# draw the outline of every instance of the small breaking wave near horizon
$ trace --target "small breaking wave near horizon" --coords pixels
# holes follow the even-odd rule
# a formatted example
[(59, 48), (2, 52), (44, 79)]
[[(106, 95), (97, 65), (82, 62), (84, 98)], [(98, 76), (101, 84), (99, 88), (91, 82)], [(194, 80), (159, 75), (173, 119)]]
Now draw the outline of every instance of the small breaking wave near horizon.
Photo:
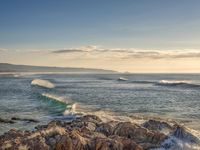
[(200, 84), (199, 83), (195, 83), (194, 81), (178, 80), (163, 80), (159, 81), (156, 85), (167, 86), (173, 86), (188, 87), (195, 87), (193, 88), (197, 87), (200, 87)]
[(55, 85), (49, 81), (48, 80), (40, 79), (35, 79), (31, 81), (31, 85), (40, 86), (40, 87), (49, 88), (50, 89), (55, 88)]
[(149, 84), (156, 86), (161, 86), (165, 87), (163, 86), (170, 87), (176, 87), (191, 88), (200, 88), (200, 82), (193, 81), (181, 80), (168, 80), (152, 81), (147, 81), (143, 80), (145, 81), (137, 80), (139, 81), (132, 81), (129, 83), (136, 84), (144, 84), (151, 85)]

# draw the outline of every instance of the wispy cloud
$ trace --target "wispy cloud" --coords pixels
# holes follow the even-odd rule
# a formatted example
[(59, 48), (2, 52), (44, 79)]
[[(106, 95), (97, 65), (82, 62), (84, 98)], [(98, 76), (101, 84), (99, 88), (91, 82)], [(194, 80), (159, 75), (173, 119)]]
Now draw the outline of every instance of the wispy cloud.
[(85, 52), (85, 51), (77, 49), (64, 49), (62, 50), (53, 50), (52, 53), (58, 53), (56, 54), (67, 53), (76, 53), (79, 52), (77, 53), (81, 52)]
[(88, 46), (84, 47), (71, 49), (55, 50), (51, 51), (51, 53), (61, 54), (65, 54), (76, 53), (82, 54), (83, 53), (91, 55), (89, 56), (95, 55), (95, 59), (97, 56), (102, 57), (116, 58), (127, 59), (138, 58), (161, 59), (172, 59), (191, 58), (200, 58), (200, 50), (158, 50), (137, 50), (132, 48), (128, 49), (123, 49), (117, 48), (113, 49), (109, 48), (100, 48), (96, 46)]
[[(199, 72), (200, 68), (198, 64), (200, 63), (200, 50), (196, 49), (180, 50), (149, 50), (130, 48), (106, 48), (98, 46), (83, 46), (83, 47), (60, 49), (41, 49), (31, 50), (33, 49), (25, 50), (11, 50), (0, 49), (0, 59), (1, 62), (8, 62), (20, 64), (24, 64), (52, 66), (59, 66), (82, 67), (99, 68), (119, 70), (122, 71), (145, 72)], [(1, 50), (5, 51), (1, 53)]]
[(65, 49), (57, 50), (53, 50), (52, 53), (59, 53), (57, 54), (62, 53), (77, 53), (84, 52), (88, 52), (96, 50), (97, 46), (91, 45), (87, 45), (89, 46), (84, 46), (79, 48)]
[(4, 52), (8, 50), (4, 48), (0, 48), (0, 52)]

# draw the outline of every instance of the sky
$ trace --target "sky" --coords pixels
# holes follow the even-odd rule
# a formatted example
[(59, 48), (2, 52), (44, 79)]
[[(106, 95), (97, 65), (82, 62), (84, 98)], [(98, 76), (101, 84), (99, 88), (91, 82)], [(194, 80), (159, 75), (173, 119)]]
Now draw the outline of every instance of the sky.
[(178, 72), (191, 73), (200, 72), (200, 0), (103, 0), (24, 0), (0, 0), (0, 62), (18, 64), (45, 66), (77, 67), (110, 69), (119, 71), (140, 72), (150, 73), (155, 72), (164, 72), (171, 73)]

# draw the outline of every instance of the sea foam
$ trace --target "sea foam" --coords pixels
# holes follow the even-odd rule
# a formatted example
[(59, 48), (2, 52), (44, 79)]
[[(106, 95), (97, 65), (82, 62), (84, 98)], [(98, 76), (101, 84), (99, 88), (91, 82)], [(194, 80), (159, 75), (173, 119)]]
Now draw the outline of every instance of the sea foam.
[(38, 79), (34, 79), (33, 81), (32, 79), (31, 85), (36, 85), (42, 87), (49, 88), (53, 88), (56, 86), (54, 84), (47, 80)]
[(49, 99), (59, 102), (65, 104), (69, 104), (71, 100), (69, 99), (67, 99), (61, 96), (59, 96), (52, 94), (46, 93), (42, 93), (41, 96), (42, 96)]
[(181, 81), (177, 80), (162, 80), (158, 82), (157, 81), (156, 85), (165, 86), (172, 86), (173, 88), (173, 86), (188, 87), (189, 88), (190, 87), (195, 88), (199, 88), (200, 86), (200, 84), (198, 84), (193, 81), (192, 83), (192, 81), (180, 80)]

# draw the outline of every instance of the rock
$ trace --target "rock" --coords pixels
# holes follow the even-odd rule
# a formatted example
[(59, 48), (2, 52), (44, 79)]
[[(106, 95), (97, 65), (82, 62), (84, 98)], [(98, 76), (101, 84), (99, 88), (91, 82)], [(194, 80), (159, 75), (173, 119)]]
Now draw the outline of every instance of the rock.
[(115, 140), (108, 138), (97, 138), (93, 139), (91, 147), (91, 149), (100, 150), (123, 150), (123, 146), (121, 142), (119, 142), (116, 140)]
[(35, 119), (30, 119), (24, 118), (12, 117), (11, 120), (22, 121), (24, 121), (28, 123), (35, 122), (33, 123), (38, 123), (39, 121)]
[(166, 122), (154, 120), (149, 120), (145, 122), (142, 126), (150, 130), (160, 131), (164, 129), (167, 129), (171, 131), (173, 128), (171, 125)]
[[(174, 136), (177, 138), (189, 141), (195, 143), (199, 142), (197, 138), (193, 135), (185, 128), (181, 126), (177, 125), (173, 127), (164, 122), (154, 120), (150, 120), (146, 122), (142, 125), (136, 124), (129, 122), (120, 122), (114, 121), (108, 122), (104, 122), (99, 118), (93, 115), (88, 115), (76, 119), (71, 122), (68, 122), (56, 120), (50, 122), (46, 125), (42, 125), (35, 127), (35, 130), (31, 131), (22, 131), (13, 129), (7, 132), (0, 136), (0, 149), (6, 149), (11, 150), (15, 149), (44, 150), (94, 150), (92, 149), (101, 150), (141, 150), (146, 149), (157, 148), (168, 145), (162, 145), (166, 138), (168, 140), (169, 137), (161, 132), (162, 129), (167, 128), (171, 129), (170, 135)], [(19, 120), (15, 118), (14, 120)]]
[(172, 133), (172, 135), (179, 139), (181, 139), (185, 141), (193, 143), (200, 144), (200, 141), (197, 137), (190, 133), (189, 129), (186, 128), (186, 127), (178, 125), (175, 125), (175, 129)]
[(56, 143), (56, 139), (52, 138), (48, 139), (48, 142), (50, 146), (54, 146)]
[(27, 145), (27, 148), (30, 150), (49, 150), (50, 148), (46, 143), (44, 138), (40, 137), (36, 137), (32, 139), (25, 139), (22, 141), (23, 145)]
[[(159, 147), (162, 142), (168, 137), (162, 133), (157, 132), (149, 130), (136, 124), (133, 124), (129, 122), (121, 122), (116, 125), (116, 126), (113, 133), (116, 135), (129, 138), (134, 140), (136, 142), (140, 144), (143, 144), (146, 148), (150, 148)], [(142, 143), (150, 143), (150, 145), (148, 147)]]
[(7, 119), (0, 118), (0, 123), (7, 123), (14, 124), (15, 122), (11, 120)]
[(73, 121), (76, 122), (90, 122), (95, 124), (96, 125), (97, 125), (102, 122), (100, 118), (96, 116), (92, 115), (88, 115), (84, 116)]
[(103, 123), (99, 124), (97, 128), (96, 129), (97, 132), (100, 132), (107, 136), (112, 135), (113, 135), (113, 131), (115, 126), (116, 126), (117, 123), (115, 122), (109, 122), (107, 123)]
[(94, 115), (87, 115), (82, 117), (81, 116), (80, 121), (87, 122), (91, 122), (97, 125), (98, 124), (102, 122), (102, 120), (98, 117)]
[(67, 135), (65, 135), (61, 136), (61, 139), (57, 142), (55, 146), (55, 150), (73, 150), (73, 146), (71, 138)]
[(128, 138), (121, 137), (117, 136), (113, 136), (112, 139), (114, 139), (122, 143), (123, 147), (123, 150), (143, 150), (142, 146), (141, 146), (134, 141)]
[(89, 139), (85, 137), (82, 136), (81, 132), (75, 129), (74, 131), (73, 129), (70, 135), (70, 136), (72, 140), (73, 145), (73, 149), (81, 150), (88, 149), (89, 149)]

